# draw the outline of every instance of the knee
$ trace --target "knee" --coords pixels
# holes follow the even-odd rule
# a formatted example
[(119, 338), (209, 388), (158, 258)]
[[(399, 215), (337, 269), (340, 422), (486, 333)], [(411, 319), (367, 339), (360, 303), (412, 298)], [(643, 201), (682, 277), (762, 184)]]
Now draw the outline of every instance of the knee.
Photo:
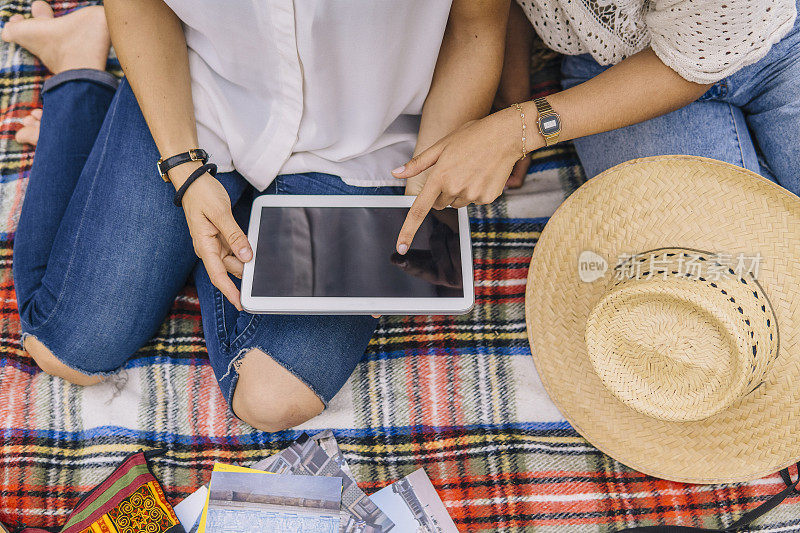
[(52, 376), (61, 378), (75, 385), (86, 386), (94, 385), (103, 380), (100, 377), (87, 375), (69, 367), (57, 359), (47, 347), (34, 337), (28, 336), (24, 342), (24, 348), (34, 360), (39, 368), (44, 372)]
[(245, 355), (238, 369), (239, 376), (232, 402), (234, 412), (242, 420), (257, 429), (268, 432), (276, 432), (294, 427), (320, 414), (324, 408), (324, 404), (313, 391), (295, 376), (262, 351), (255, 348)]
[(267, 432), (276, 432), (289, 429), (308, 420), (318, 413), (306, 411), (301, 407), (297, 405), (289, 398), (277, 399), (266, 391), (262, 390), (252, 390), (242, 391), (237, 385), (237, 393), (235, 394), (234, 411), (239, 418), (256, 429)]

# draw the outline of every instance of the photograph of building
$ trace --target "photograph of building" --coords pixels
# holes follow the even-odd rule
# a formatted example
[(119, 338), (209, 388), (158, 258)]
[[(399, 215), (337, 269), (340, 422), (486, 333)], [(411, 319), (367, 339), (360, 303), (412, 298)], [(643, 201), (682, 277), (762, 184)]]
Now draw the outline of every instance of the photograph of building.
[(206, 531), (217, 533), (260, 533), (266, 531), (278, 533), (336, 533), (339, 529), (339, 512), (341, 493), (341, 481), (336, 478), (330, 478), (238, 472), (214, 472), (211, 480)]
[(458, 533), (457, 528), (424, 470), (420, 469), (372, 495), (371, 499), (385, 511), (396, 525), (398, 531), (413, 533)]
[(330, 476), (341, 479), (343, 485), (341, 499), (341, 519), (339, 533), (387, 533), (394, 530), (394, 524), (388, 516), (379, 509), (342, 468), (340, 460), (331, 456), (315, 441), (304, 434), (287, 448), (276, 455), (252, 466), (254, 468), (279, 474), (288, 473), (311, 476)]

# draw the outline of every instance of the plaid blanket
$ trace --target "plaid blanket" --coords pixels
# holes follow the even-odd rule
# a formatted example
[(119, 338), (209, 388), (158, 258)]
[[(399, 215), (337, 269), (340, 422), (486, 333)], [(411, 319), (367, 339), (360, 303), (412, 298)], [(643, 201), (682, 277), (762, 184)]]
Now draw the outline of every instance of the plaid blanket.
[[(13, 236), (34, 152), (12, 140), (21, 118), (41, 105), (39, 89), (47, 73), (28, 53), (4, 43), (0, 48), (0, 351), (0, 521), (12, 526), (52, 527), (61, 524), (82, 494), (108, 475), (128, 453), (142, 448), (166, 446), (170, 453), (155, 461), (157, 474), (173, 504), (208, 480), (214, 461), (249, 464), (282, 449), (302, 431), (332, 428), (363, 489), (370, 493), (424, 466), (460, 530), (504, 532), (611, 531), (624, 526), (675, 523), (712, 527), (727, 525), (742, 511), (753, 507), (784, 486), (776, 475), (747, 485), (693, 486), (657, 480), (629, 470), (590, 446), (566, 423), (544, 393), (531, 360), (524, 322), (524, 290), (530, 255), (544, 224), (561, 200), (584, 180), (574, 152), (568, 144), (537, 152), (526, 186), (492, 205), (471, 210), (477, 305), (468, 316), (385, 317), (352, 378), (323, 414), (294, 431), (266, 434), (240, 423), (228, 413), (207, 360), (196, 293), (189, 287), (180, 294), (160, 332), (135, 355), (116, 379), (84, 390), (41, 373), (22, 350), (11, 271)], [(800, 531), (800, 498), (795, 497), (760, 521), (759, 531)], [(557, 63), (550, 63), (536, 74), (535, 97), (556, 90)], [(28, 10), (27, 0), (0, 1), (0, 20)], [(59, 14), (78, 6), (73, 1), (53, 4)]]

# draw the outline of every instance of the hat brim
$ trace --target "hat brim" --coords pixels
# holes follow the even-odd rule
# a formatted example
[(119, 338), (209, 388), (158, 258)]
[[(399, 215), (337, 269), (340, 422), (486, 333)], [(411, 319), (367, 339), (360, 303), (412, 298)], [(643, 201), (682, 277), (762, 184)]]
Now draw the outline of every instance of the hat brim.
[[(528, 278), (525, 305), (529, 339), (535, 364), (548, 394), (572, 426), (594, 446), (630, 468), (664, 479), (695, 483), (714, 483), (752, 480), (773, 473), (800, 459), (800, 350), (797, 333), (800, 328), (800, 198), (753, 172), (719, 161), (691, 156), (661, 156), (634, 160), (609, 169), (582, 186), (561, 205), (545, 227), (535, 247)], [(666, 247), (690, 248), (733, 256), (760, 257), (758, 279), (773, 306), (780, 330), (780, 353), (760, 387), (724, 411), (697, 422), (668, 422), (650, 418), (626, 406), (606, 389), (588, 359), (584, 336), (587, 317), (606, 290), (607, 277), (620, 256)], [(579, 279), (578, 258), (583, 251), (594, 251), (610, 264), (605, 278), (589, 283)]]

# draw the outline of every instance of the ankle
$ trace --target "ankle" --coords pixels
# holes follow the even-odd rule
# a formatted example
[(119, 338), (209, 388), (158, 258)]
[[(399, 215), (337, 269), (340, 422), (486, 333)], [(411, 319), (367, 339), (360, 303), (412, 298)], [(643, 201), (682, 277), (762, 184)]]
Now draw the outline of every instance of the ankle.
[(53, 66), (52, 74), (59, 74), (67, 71), (76, 70), (83, 70), (87, 69), (101, 71), (106, 71), (106, 60), (102, 60), (97, 57), (82, 57), (71, 55), (64, 58)]

